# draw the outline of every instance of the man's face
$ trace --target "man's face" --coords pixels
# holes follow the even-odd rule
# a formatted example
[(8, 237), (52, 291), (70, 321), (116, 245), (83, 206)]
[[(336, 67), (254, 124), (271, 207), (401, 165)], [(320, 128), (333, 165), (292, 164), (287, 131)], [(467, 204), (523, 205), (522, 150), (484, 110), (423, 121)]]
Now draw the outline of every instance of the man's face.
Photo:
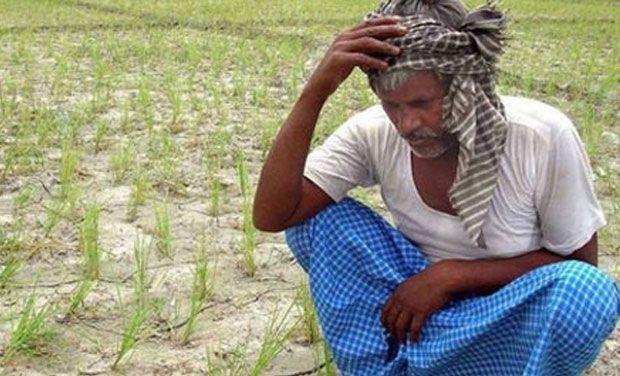
[(403, 85), (394, 90), (383, 90), (379, 88), (376, 92), (386, 113), (402, 137), (407, 140), (415, 156), (421, 158), (437, 158), (454, 146), (454, 137), (445, 131), (442, 127), (442, 102), (444, 94), (443, 84), (433, 71), (415, 71)]

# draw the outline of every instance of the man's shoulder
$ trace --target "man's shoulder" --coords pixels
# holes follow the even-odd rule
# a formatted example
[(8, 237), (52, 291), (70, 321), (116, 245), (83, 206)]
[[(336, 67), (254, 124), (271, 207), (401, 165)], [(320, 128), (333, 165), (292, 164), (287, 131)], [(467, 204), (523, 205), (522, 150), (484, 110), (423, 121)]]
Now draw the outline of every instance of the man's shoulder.
[(552, 106), (537, 100), (529, 98), (510, 96), (501, 96), (502, 103), (504, 104), (509, 127), (509, 133), (514, 137), (550, 144), (563, 132), (574, 129), (573, 122), (560, 110)]
[(369, 107), (356, 113), (349, 117), (345, 123), (341, 125), (357, 136), (366, 139), (372, 143), (378, 142), (380, 140), (384, 140), (393, 138), (398, 135), (389, 118), (381, 105), (377, 104)]
[(389, 122), (387, 115), (380, 104), (377, 104), (357, 112), (352, 115), (347, 121), (347, 123), (353, 123), (357, 125), (372, 126), (377, 126), (382, 125), (386, 122)]

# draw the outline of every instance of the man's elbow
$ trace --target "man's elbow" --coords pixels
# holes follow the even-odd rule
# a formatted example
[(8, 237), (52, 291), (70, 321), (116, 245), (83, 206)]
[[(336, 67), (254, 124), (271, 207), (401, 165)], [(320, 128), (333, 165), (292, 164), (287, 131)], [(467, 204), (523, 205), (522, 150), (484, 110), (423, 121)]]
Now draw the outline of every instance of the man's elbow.
[(569, 255), (567, 259), (579, 260), (590, 264), (596, 267), (598, 266), (598, 254), (597, 233), (595, 232), (590, 239), (586, 244)]
[(266, 232), (279, 232), (285, 229), (284, 225), (273, 220), (273, 216), (270, 216), (269, 213), (264, 213), (260, 211), (255, 208), (253, 211), (253, 224), (255, 228), (261, 231)]

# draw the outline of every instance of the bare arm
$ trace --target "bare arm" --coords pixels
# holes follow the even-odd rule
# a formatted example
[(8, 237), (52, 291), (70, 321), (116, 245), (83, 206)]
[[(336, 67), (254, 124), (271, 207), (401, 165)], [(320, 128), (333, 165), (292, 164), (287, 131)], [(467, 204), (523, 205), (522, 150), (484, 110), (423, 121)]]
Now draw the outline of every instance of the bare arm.
[(417, 341), (422, 327), (428, 316), (449, 302), (455, 294), (472, 292), (485, 294), (492, 293), (515, 279), (536, 268), (548, 264), (571, 259), (580, 260), (597, 266), (597, 237), (595, 233), (585, 245), (567, 257), (563, 257), (543, 249), (533, 251), (523, 255), (505, 259), (471, 260), (446, 260), (440, 261), (410, 278), (397, 287), (382, 309), (381, 320), (384, 326), (391, 332), (392, 336), (404, 343), (408, 333), (413, 341)]
[(320, 112), (328, 96), (307, 85), (277, 136), (268, 154), (262, 169), (255, 197), (253, 213), (255, 226), (259, 229), (266, 231), (279, 231), (286, 227), (288, 221), (293, 215), (303, 196), (304, 190), (314, 193), (317, 199), (326, 205), (330, 202), (325, 200), (329, 198), (325, 193), (323, 198), (315, 186), (310, 186), (307, 180), (304, 185), (303, 173), (312, 135)]
[(277, 135), (264, 163), (259, 180), (254, 202), (253, 215), (254, 224), (258, 229), (266, 231), (280, 231), (315, 214), (332, 201), (327, 194), (303, 176), (304, 169), (313, 133), (322, 108), (328, 98), (350, 74), (356, 66), (378, 69), (387, 68), (387, 63), (376, 55), (394, 55), (400, 52), (398, 48), (381, 40), (394, 36), (402, 35), (407, 31), (397, 24), (398, 18), (384, 18), (367, 21), (338, 36), (309, 80), (284, 124)]
[(597, 237), (596, 232), (585, 245), (566, 257), (561, 256), (543, 249), (512, 258), (487, 260), (445, 260), (446, 267), (452, 271), (452, 276), (449, 289), (453, 292), (474, 292), (489, 293), (498, 289), (524, 274), (540, 266), (556, 262), (574, 259), (586, 262), (595, 266), (598, 264), (597, 249)]

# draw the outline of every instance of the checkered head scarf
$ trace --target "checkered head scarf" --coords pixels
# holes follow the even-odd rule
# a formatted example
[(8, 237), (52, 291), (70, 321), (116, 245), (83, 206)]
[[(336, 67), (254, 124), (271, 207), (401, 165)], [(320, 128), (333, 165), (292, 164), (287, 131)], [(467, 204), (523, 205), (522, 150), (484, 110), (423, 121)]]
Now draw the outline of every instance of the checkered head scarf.
[[(387, 58), (388, 68), (380, 72), (373, 70), (365, 71), (371, 80), (381, 74), (401, 69), (420, 70), (433, 70), (441, 74), (451, 75), (453, 78), (443, 100), (443, 128), (455, 135), (459, 143), (458, 167), (455, 180), (449, 192), (450, 201), (460, 218), (469, 237), (475, 245), (486, 248), (482, 229), (497, 182), (499, 165), (507, 135), (507, 125), (503, 106), (494, 89), (498, 58), (502, 51), (506, 18), (491, 5), (484, 6), (470, 13), (456, 0), (387, 0), (380, 4), (377, 10), (369, 14), (366, 19), (397, 14), (403, 17), (402, 24), (408, 29), (408, 33), (402, 37), (388, 39), (387, 41), (401, 48), (401, 55)], [(437, 19), (449, 20), (452, 25), (441, 24)]]

